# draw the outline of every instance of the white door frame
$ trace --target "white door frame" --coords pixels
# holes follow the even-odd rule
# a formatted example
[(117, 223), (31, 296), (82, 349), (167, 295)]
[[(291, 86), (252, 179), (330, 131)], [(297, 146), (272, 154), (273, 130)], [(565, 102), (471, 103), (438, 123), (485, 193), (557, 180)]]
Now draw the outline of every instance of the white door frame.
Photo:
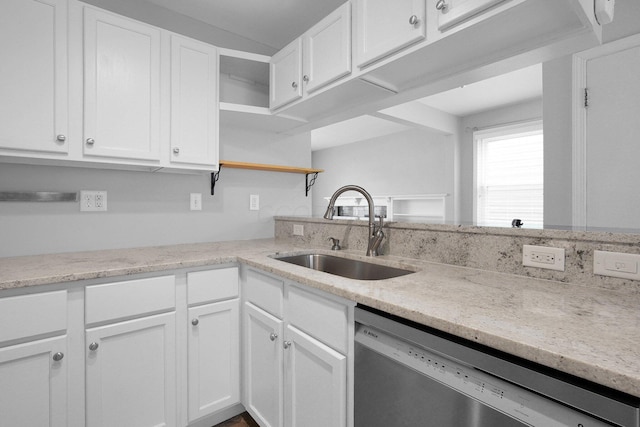
[(573, 54), (573, 78), (572, 97), (573, 101), (572, 110), (573, 121), (572, 138), (572, 229), (586, 231), (587, 223), (587, 161), (586, 157), (587, 141), (587, 110), (584, 106), (584, 91), (587, 86), (587, 61), (634, 47), (640, 46), (640, 33), (593, 48)]

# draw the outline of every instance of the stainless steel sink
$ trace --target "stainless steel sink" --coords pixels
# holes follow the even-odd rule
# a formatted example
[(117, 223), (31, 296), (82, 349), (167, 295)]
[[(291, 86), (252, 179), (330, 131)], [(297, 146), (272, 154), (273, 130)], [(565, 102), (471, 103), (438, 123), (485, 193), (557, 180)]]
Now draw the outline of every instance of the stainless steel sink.
[(405, 275), (413, 273), (415, 271), (408, 270), (377, 264), (356, 260), (322, 254), (303, 254), (299, 255), (276, 257), (275, 259), (320, 271), (348, 278), (362, 280), (381, 280)]

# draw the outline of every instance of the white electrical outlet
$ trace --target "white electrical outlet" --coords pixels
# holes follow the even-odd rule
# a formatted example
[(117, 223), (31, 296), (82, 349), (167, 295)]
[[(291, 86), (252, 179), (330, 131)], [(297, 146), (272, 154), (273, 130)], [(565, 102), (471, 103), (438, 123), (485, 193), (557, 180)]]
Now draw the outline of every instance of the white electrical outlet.
[(250, 200), (249, 209), (251, 210), (255, 210), (255, 211), (259, 210), (259, 195), (250, 195)]
[(565, 271), (565, 252), (564, 248), (558, 248), (539, 246), (523, 245), (523, 265), (526, 266), (535, 267), (560, 271)]
[(640, 280), (639, 263), (640, 265), (640, 255), (634, 254), (612, 252), (600, 251), (596, 250), (594, 253), (594, 274), (616, 277), (634, 280)]
[(302, 236), (304, 236), (304, 226), (299, 224), (294, 224), (293, 227), (293, 235)]
[(190, 210), (193, 211), (198, 211), (202, 210), (202, 194), (200, 193), (190, 193)]
[(80, 211), (87, 212), (103, 211), (107, 211), (107, 191), (81, 191), (80, 204)]

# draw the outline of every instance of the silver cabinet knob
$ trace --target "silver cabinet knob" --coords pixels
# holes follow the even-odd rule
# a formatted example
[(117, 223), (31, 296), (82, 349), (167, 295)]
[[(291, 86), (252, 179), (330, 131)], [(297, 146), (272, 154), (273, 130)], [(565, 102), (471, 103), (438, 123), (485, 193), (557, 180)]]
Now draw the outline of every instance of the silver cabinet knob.
[(305, 82), (309, 82), (309, 77), (308, 75), (304, 75), (303, 77), (303, 81)]
[(99, 345), (98, 343), (94, 342), (92, 342), (89, 346), (89, 350), (94, 351), (96, 351), (98, 349)]
[(95, 142), (96, 141), (92, 138), (87, 138), (86, 140), (86, 144), (89, 145), (93, 145)]
[(57, 134), (56, 140), (60, 142), (65, 142), (66, 140), (66, 136), (61, 134), (59, 134), (58, 136)]
[(271, 341), (275, 341), (277, 339), (278, 335), (277, 333), (273, 332), (272, 332), (269, 337)]
[(284, 341), (283, 344), (284, 349), (288, 349), (291, 345), (292, 343), (289, 341)]
[(416, 15), (412, 15), (409, 19), (410, 26), (411, 25), (416, 25), (418, 22), (418, 17)]
[(191, 322), (191, 323), (193, 326), (197, 326), (199, 324), (199, 320), (196, 318), (194, 318)]
[(60, 352), (56, 352), (53, 356), (53, 360), (57, 362), (58, 361), (62, 360), (64, 356), (64, 353)]
[(298, 83), (294, 81), (293, 83), (292, 81), (292, 88), (297, 89), (298, 85)]
[(438, 2), (436, 4), (436, 9), (443, 12), (446, 11), (447, 7), (446, 1), (444, 0), (438, 0)]
[(179, 154), (180, 150), (177, 146), (176, 148), (173, 148), (173, 153), (175, 154)]

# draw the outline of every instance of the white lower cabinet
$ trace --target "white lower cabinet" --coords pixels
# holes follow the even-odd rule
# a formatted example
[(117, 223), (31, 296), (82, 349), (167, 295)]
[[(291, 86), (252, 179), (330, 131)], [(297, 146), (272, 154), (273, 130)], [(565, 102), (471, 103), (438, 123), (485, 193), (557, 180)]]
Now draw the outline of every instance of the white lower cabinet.
[(343, 427), (347, 425), (347, 357), (292, 326), (288, 324), (284, 340), (285, 353), (285, 425), (290, 426), (311, 427), (315, 426), (322, 427), (326, 426)]
[(127, 426), (135, 427), (158, 426), (176, 426), (176, 416), (175, 313), (165, 313), (142, 318), (89, 329), (86, 332), (86, 418), (88, 427)]
[(239, 302), (237, 298), (232, 300), (189, 308), (188, 361), (188, 406), (189, 420), (192, 421), (225, 408), (240, 401), (240, 383), (239, 368), (240, 364), (239, 343), (240, 338), (239, 315)]
[(39, 427), (67, 427), (67, 361), (64, 357), (66, 350), (66, 335), (53, 338), (39, 340), (0, 349), (0, 424), (10, 426)]
[(353, 425), (352, 407), (353, 391), (352, 375), (353, 369), (353, 303), (298, 284), (252, 270), (248, 270), (244, 284), (244, 362), (245, 384), (244, 403), (247, 410), (262, 427), (323, 427), (327, 426), (342, 427)]
[(245, 348), (244, 346), (245, 358), (244, 370), (246, 389), (245, 406), (247, 410), (262, 427), (277, 427), (283, 425), (283, 417), (284, 379), (282, 342), (283, 330), (283, 321), (273, 316), (250, 303), (246, 302), (244, 308)]
[(62, 290), (0, 298), (0, 378), (0, 425), (5, 426), (46, 427), (67, 427), (68, 366), (67, 347), (67, 291)]
[(85, 375), (86, 427), (129, 426), (133, 427), (162, 426), (170, 427), (177, 425), (176, 368), (176, 281), (174, 275), (162, 276), (87, 286), (85, 293)]

